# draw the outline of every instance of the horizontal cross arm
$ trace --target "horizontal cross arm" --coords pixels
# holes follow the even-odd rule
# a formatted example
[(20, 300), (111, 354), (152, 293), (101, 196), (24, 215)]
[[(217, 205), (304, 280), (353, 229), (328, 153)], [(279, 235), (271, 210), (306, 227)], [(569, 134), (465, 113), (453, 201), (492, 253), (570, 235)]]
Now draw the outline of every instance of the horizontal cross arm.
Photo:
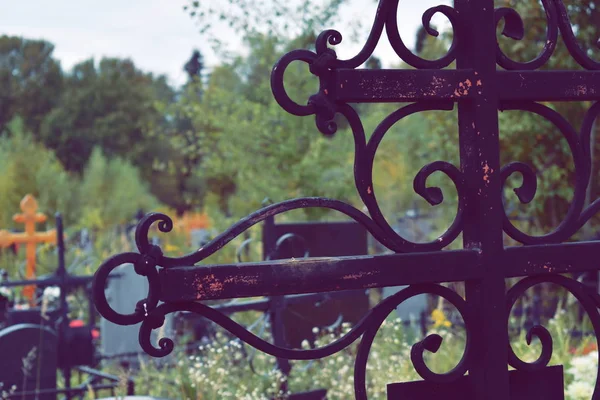
[(255, 263), (182, 267), (169, 268), (160, 270), (161, 300), (167, 302), (206, 300), (309, 293), (416, 284), (430, 282), (443, 282), (462, 281), (479, 278), (482, 270), (478, 268), (478, 252), (473, 250), (438, 251), (439, 252), (327, 258), (314, 258), (291, 260), (281, 260)]
[[(482, 80), (476, 71), (468, 69), (428, 70), (395, 70), (341, 69), (335, 71), (334, 83), (330, 83), (326, 93), (332, 92), (334, 101), (345, 103), (364, 102), (388, 102), (441, 101), (457, 101), (474, 98), (480, 95), (484, 86), (491, 83)], [(499, 101), (517, 100), (526, 101), (571, 101), (600, 100), (600, 71), (497, 71), (493, 82)]]
[(17, 214), (13, 216), (13, 221), (19, 223), (42, 223), (46, 221), (47, 220), (47, 216), (45, 214), (41, 213), (36, 213), (34, 214)]
[(342, 69), (336, 71), (336, 87), (332, 88), (337, 101), (346, 103), (361, 102), (411, 102), (421, 100), (455, 100), (472, 97), (477, 92), (478, 86), (482, 84), (473, 70), (392, 70)]
[(504, 254), (503, 266), (506, 278), (546, 274), (569, 273), (591, 271), (600, 269), (600, 260), (597, 258), (600, 253), (600, 241), (590, 242), (527, 246), (507, 248)]
[(497, 89), (500, 100), (543, 101), (577, 101), (600, 100), (600, 71), (499, 71), (497, 75), (498, 79)]
[(52, 230), (45, 232), (37, 232), (32, 235), (25, 233), (5, 233), (5, 231), (0, 234), (0, 247), (6, 247), (15, 244), (42, 243), (56, 244), (57, 238), (56, 234), (56, 230)]

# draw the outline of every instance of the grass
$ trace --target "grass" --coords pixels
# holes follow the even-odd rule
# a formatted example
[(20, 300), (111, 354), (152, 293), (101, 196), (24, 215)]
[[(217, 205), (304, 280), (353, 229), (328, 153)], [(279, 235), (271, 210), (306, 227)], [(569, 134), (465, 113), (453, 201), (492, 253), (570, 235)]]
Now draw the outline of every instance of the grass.
[[(199, 400), (218, 399), (285, 399), (288, 393), (324, 388), (328, 389), (328, 400), (345, 400), (354, 398), (353, 366), (356, 355), (358, 341), (344, 350), (329, 357), (313, 361), (292, 361), (292, 372), (287, 382), (289, 391), (285, 394), (279, 390), (284, 378), (276, 369), (274, 357), (258, 352), (254, 353), (251, 365), (247, 359), (253, 350), (220, 330), (212, 341), (187, 354), (177, 349), (166, 365), (151, 359), (142, 358), (139, 370), (135, 372), (136, 387), (145, 389), (144, 394), (163, 398)], [(413, 327), (407, 326), (391, 314), (381, 327), (372, 346), (367, 367), (367, 388), (370, 400), (385, 400), (387, 383), (422, 380), (415, 371), (410, 360), (410, 351), (413, 343), (419, 340), (420, 333)], [(573, 316), (566, 312), (558, 312), (546, 325), (554, 340), (554, 350), (550, 365), (564, 365), (566, 398), (571, 400), (590, 399), (596, 376), (586, 371), (596, 371), (598, 358), (591, 345), (594, 338), (572, 339), (568, 333), (573, 326)], [(465, 345), (465, 331), (460, 327), (444, 323), (430, 329), (429, 334), (438, 333), (444, 338), (441, 348), (436, 354), (426, 353), (425, 361), (432, 370), (439, 373), (448, 371), (456, 365), (463, 354)], [(539, 341), (535, 338), (530, 346), (526, 344), (526, 332), (522, 331), (511, 339), (511, 344), (516, 354), (525, 361), (534, 361), (540, 353)], [(342, 333), (319, 332), (316, 346), (322, 346), (333, 341), (351, 328), (344, 324)], [(513, 320), (511, 324), (516, 325), (521, 321)], [(264, 337), (269, 340), (269, 334), (265, 333)]]

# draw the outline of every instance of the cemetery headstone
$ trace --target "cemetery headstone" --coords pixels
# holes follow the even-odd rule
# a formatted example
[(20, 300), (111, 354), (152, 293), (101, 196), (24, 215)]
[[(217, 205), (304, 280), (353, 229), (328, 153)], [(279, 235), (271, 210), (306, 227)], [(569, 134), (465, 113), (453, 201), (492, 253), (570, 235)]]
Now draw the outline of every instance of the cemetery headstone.
[[(8, 327), (0, 332), (0, 380), (3, 384), (3, 389), (9, 391), (12, 386), (16, 387), (16, 392), (28, 392), (45, 389), (56, 389), (56, 379), (58, 348), (58, 339), (54, 331), (46, 327), (30, 324), (20, 324)], [(56, 394), (37, 394), (18, 395), (18, 399), (56, 400)]]
[[(326, 257), (360, 255), (368, 254), (367, 230), (359, 224), (354, 222), (319, 222), (317, 223), (290, 223), (265, 225), (265, 233), (268, 238), (278, 239), (285, 235), (294, 235), (289, 240), (282, 242), (273, 258), (283, 259), (295, 257), (302, 258), (307, 250), (309, 257)], [(291, 304), (287, 304), (282, 314), (287, 345), (291, 347), (300, 348), (303, 340), (315, 340), (314, 327), (322, 328), (333, 325), (341, 317), (344, 322), (356, 323), (366, 314), (369, 308), (369, 297), (365, 290), (350, 291), (347, 296), (342, 297), (338, 294), (323, 302), (311, 302)]]
[[(112, 307), (120, 312), (131, 312), (138, 300), (147, 296), (148, 290), (148, 284), (146, 280), (142, 279), (134, 271), (133, 265), (129, 264), (125, 264), (115, 269), (113, 273), (117, 276), (109, 281), (109, 285), (106, 291), (108, 300)], [(141, 324), (126, 326), (117, 325), (102, 318), (100, 327), (101, 331), (101, 346), (102, 356), (106, 358), (118, 358), (130, 355), (133, 360), (138, 358), (132, 355), (143, 351), (139, 344), (137, 333)], [(165, 335), (168, 335), (172, 328), (172, 315), (168, 315), (164, 324)]]
[(190, 232), (190, 239), (193, 247), (201, 247), (210, 241), (210, 232), (206, 229), (192, 229)]
[(91, 236), (89, 230), (85, 228), (80, 231), (80, 234), (78, 242), (78, 247), (85, 253), (83, 254), (88, 254), (92, 253), (93, 249), (93, 245)]

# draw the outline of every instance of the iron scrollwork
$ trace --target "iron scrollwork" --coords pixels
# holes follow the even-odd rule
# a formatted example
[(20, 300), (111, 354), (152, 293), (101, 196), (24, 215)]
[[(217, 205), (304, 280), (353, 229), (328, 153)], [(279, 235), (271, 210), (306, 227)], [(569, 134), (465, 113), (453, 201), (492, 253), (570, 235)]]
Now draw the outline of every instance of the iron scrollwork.
[(423, 285), (413, 285), (384, 300), (374, 308), (346, 334), (328, 345), (313, 349), (290, 349), (276, 346), (255, 335), (220, 312), (202, 303), (178, 303), (162, 304), (155, 308), (143, 321), (139, 333), (140, 345), (150, 356), (163, 357), (171, 353), (174, 348), (173, 339), (161, 338), (156, 348), (150, 340), (152, 330), (160, 328), (163, 324), (166, 315), (174, 312), (183, 311), (193, 312), (206, 318), (217, 324), (244, 342), (260, 351), (273, 356), (293, 360), (309, 360), (320, 359), (342, 351), (362, 336), (358, 349), (354, 371), (356, 400), (367, 400), (366, 385), (366, 368), (370, 349), (377, 332), (388, 315), (404, 302), (412, 297), (423, 294), (439, 295), (456, 307), (465, 322), (467, 334), (467, 342), (465, 351), (457, 366), (447, 373), (435, 373), (426, 364), (423, 357), (425, 351), (436, 353), (444, 340), (437, 334), (428, 335), (421, 341), (413, 345), (411, 351), (411, 360), (418, 374), (424, 379), (436, 382), (448, 382), (464, 375), (468, 369), (470, 314), (467, 304), (457, 293), (441, 285), (425, 284)]
[[(600, 63), (594, 60), (581, 48), (573, 31), (568, 12), (563, 0), (542, 0), (542, 6), (546, 14), (547, 28), (546, 40), (543, 48), (540, 54), (535, 59), (528, 62), (518, 62), (511, 59), (501, 51), (499, 44), (497, 50), (497, 59), (498, 65), (508, 70), (534, 70), (543, 66), (552, 56), (556, 48), (559, 30), (568, 51), (575, 61), (582, 67), (588, 70), (596, 70), (600, 69)], [(504, 21), (504, 28), (502, 34), (510, 38), (517, 40), (522, 40), (524, 36), (524, 31), (523, 20), (517, 11), (508, 7), (502, 7), (495, 10), (496, 22)]]
[[(507, 293), (507, 316), (514, 306), (519, 297), (523, 295), (525, 291), (534, 286), (545, 283), (551, 283), (562, 287), (575, 297), (581, 305), (587, 314), (591, 322), (597, 345), (600, 345), (600, 297), (597, 293), (576, 280), (560, 275), (554, 275), (529, 277), (521, 280), (512, 287)], [(520, 359), (514, 352), (511, 346), (509, 346), (509, 364), (517, 370), (526, 371), (534, 371), (539, 370), (547, 366), (552, 356), (552, 348), (553, 342), (550, 332), (544, 327), (539, 325), (535, 325), (528, 331), (526, 336), (527, 344), (531, 344), (533, 336), (537, 336), (541, 344), (541, 351), (539, 356), (534, 362), (526, 362)], [(600, 394), (599, 384), (600, 370), (598, 370), (592, 399), (596, 399)]]
[[(464, 101), (459, 90), (453, 98), (417, 100), (394, 111), (381, 122), (367, 141), (363, 125), (356, 109), (335, 95), (341, 83), (335, 77), (340, 70), (356, 70), (371, 56), (385, 29), (393, 49), (401, 60), (418, 69), (429, 69), (432, 74), (460, 58), (462, 44), (467, 42), (465, 25), (471, 22), (454, 8), (446, 6), (431, 7), (423, 15), (423, 26), (429, 35), (438, 36), (429, 23), (433, 15), (440, 12), (450, 21), (454, 35), (452, 45), (446, 54), (438, 60), (424, 60), (410, 51), (401, 40), (397, 20), (398, 0), (381, 0), (367, 41), (357, 55), (347, 60), (339, 60), (331, 47), (341, 44), (342, 34), (334, 30), (323, 31), (316, 39), (315, 50), (294, 50), (283, 56), (273, 68), (271, 82), (274, 98), (286, 112), (299, 116), (314, 115), (317, 129), (325, 135), (333, 135), (338, 130), (333, 118), (340, 113), (348, 122), (355, 144), (354, 169), (355, 185), (369, 215), (344, 202), (325, 198), (301, 198), (270, 205), (245, 217), (197, 251), (181, 257), (168, 257), (147, 239), (151, 225), (157, 223), (160, 231), (169, 232), (174, 224), (165, 214), (153, 213), (143, 217), (136, 230), (136, 243), (139, 253), (123, 253), (110, 258), (99, 267), (94, 282), (94, 301), (102, 316), (115, 323), (125, 325), (141, 323), (139, 338), (142, 348), (153, 357), (164, 357), (174, 350), (174, 341), (169, 338), (161, 338), (157, 348), (150, 340), (151, 331), (163, 325), (166, 314), (181, 311), (193, 312), (213, 321), (246, 343), (272, 356), (297, 360), (317, 359), (339, 352), (360, 338), (355, 365), (355, 394), (357, 399), (366, 399), (366, 366), (372, 342), (384, 320), (399, 304), (416, 295), (429, 294), (443, 297), (457, 309), (465, 323), (466, 345), (462, 358), (454, 369), (444, 374), (435, 373), (424, 363), (423, 352), (436, 352), (442, 343), (440, 335), (429, 335), (412, 347), (411, 360), (416, 371), (427, 382), (448, 383), (456, 380), (472, 369), (475, 306), (450, 289), (435, 283), (413, 284), (378, 304), (355, 326), (341, 338), (321, 348), (302, 350), (278, 347), (260, 338), (222, 313), (198, 301), (167, 302), (159, 305), (161, 294), (160, 273), (172, 268), (193, 267), (245, 232), (254, 225), (268, 218), (291, 210), (313, 207), (323, 207), (342, 213), (364, 226), (377, 241), (395, 253), (435, 252), (444, 249), (465, 231), (465, 216), (474, 202), (473, 188), (467, 182), (466, 171), (444, 161), (436, 161), (423, 167), (413, 180), (413, 190), (432, 205), (439, 205), (444, 199), (441, 188), (427, 186), (427, 179), (435, 172), (442, 172), (452, 181), (458, 193), (457, 211), (451, 226), (434, 241), (423, 243), (411, 242), (393, 230), (381, 211), (373, 188), (373, 163), (379, 144), (392, 126), (407, 116), (430, 110), (453, 111), (455, 102)], [(528, 235), (511, 224), (503, 208), (500, 232), (525, 245), (561, 243), (569, 239), (600, 210), (600, 198), (584, 209), (584, 199), (591, 172), (591, 156), (590, 139), (593, 123), (600, 112), (600, 103), (595, 103), (587, 113), (579, 134), (562, 116), (549, 107), (536, 102), (499, 99), (499, 111), (521, 110), (537, 114), (553, 123), (566, 139), (574, 158), (576, 179), (573, 201), (564, 220), (553, 232), (537, 237)], [(555, 50), (559, 31), (572, 57), (585, 69), (598, 69), (599, 63), (589, 58), (577, 44), (562, 0), (542, 0), (547, 20), (547, 41), (541, 53), (532, 61), (518, 63), (505, 55), (497, 42), (495, 62), (505, 70), (536, 70), (547, 62)], [(104, 292), (109, 273), (122, 264), (132, 264), (136, 272), (149, 281), (148, 297), (140, 301), (132, 314), (120, 314), (110, 307)], [(600, 296), (591, 294), (577, 282), (559, 275), (541, 275), (521, 279), (505, 296), (507, 318), (518, 297), (530, 287), (547, 281), (562, 286), (575, 296), (589, 315), (596, 333), (600, 332)], [(307, 63), (312, 74), (319, 78), (319, 89), (305, 105), (294, 102), (286, 92), (283, 79), (286, 68), (294, 61)], [(512, 162), (497, 171), (498, 190), (489, 193), (500, 201), (508, 177), (517, 172), (524, 181), (514, 192), (523, 204), (532, 201), (538, 188), (534, 170), (524, 163)], [(534, 336), (541, 340), (542, 350), (538, 359), (530, 363), (520, 360), (509, 345), (507, 363), (518, 370), (532, 371), (547, 367), (552, 354), (552, 337), (547, 329), (536, 325), (526, 335), (529, 344)], [(503, 35), (519, 40), (523, 39), (523, 21), (514, 9), (503, 7), (493, 11), (496, 24), (504, 22)], [(597, 381), (594, 394), (596, 399), (599, 385)], [(500, 152), (497, 143), (491, 151)], [(464, 90), (467, 81), (458, 83)], [(496, 257), (501, 258), (504, 254), (501, 250)], [(441, 262), (432, 257), (430, 262)], [(473, 248), (480, 255), (481, 249)]]

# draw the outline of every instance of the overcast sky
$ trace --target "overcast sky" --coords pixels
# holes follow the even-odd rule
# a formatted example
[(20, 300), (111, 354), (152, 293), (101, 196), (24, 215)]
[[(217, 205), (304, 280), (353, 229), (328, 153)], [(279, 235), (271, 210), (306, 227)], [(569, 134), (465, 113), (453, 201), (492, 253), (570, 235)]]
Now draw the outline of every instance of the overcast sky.
[[(140, 69), (168, 76), (172, 84), (181, 84), (186, 80), (182, 67), (194, 48), (201, 49), (208, 67), (217, 64), (219, 60), (202, 38), (197, 25), (183, 10), (184, 0), (0, 0), (0, 34), (16, 35), (31, 38), (48, 40), (55, 45), (55, 57), (60, 60), (63, 68), (69, 69), (77, 63), (91, 57), (98, 59), (104, 56), (131, 58)], [(415, 32), (420, 23), (423, 11), (432, 6), (447, 3), (447, 0), (400, 0), (399, 17), (400, 32), (407, 45), (413, 46)], [(343, 10), (344, 19), (363, 17), (365, 27), (370, 26), (375, 14), (376, 4), (371, 0), (350, 0), (350, 5)], [(354, 55), (366, 39), (366, 32), (360, 43), (350, 43), (347, 38), (337, 49), (340, 58), (347, 58)], [(384, 60), (384, 67), (398, 60), (387, 43), (387, 39), (383, 38), (375, 54)], [(343, 24), (333, 27), (344, 33), (344, 28)], [(442, 22), (444, 17), (434, 18), (434, 23)], [(233, 50), (237, 49), (236, 41), (231, 43)]]

